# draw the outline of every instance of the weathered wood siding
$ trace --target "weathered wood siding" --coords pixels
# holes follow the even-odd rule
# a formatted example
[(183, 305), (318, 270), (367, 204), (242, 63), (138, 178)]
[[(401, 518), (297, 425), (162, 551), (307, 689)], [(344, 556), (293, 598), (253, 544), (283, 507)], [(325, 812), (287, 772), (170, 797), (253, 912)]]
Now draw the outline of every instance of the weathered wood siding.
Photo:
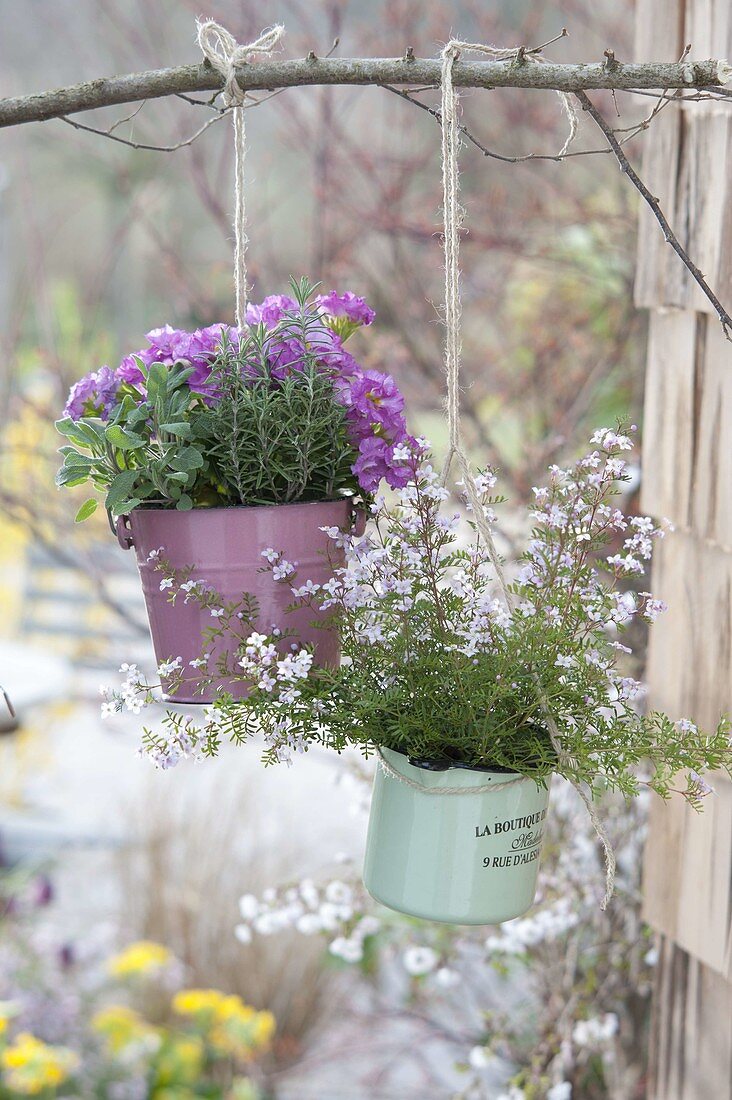
[[(646, 380), (642, 507), (653, 515), (670, 519), (676, 529), (661, 543), (654, 565), (653, 589), (671, 608), (651, 637), (648, 675), (652, 704), (710, 727), (732, 707), (732, 344), (726, 341), (710, 306), (666, 243), (651, 213), (643, 209), (639, 219), (636, 301), (651, 311)], [(662, 935), (654, 1002), (649, 1100), (732, 1100), (732, 783), (722, 775), (700, 816), (679, 800), (653, 806), (644, 869), (644, 908), (647, 921)], [(665, 108), (644, 138), (643, 174), (681, 240), (728, 308), (732, 302), (732, 110), (728, 105), (691, 103)], [(732, 56), (732, 0), (637, 0), (636, 57), (680, 57), (685, 44), (692, 43), (691, 58)]]

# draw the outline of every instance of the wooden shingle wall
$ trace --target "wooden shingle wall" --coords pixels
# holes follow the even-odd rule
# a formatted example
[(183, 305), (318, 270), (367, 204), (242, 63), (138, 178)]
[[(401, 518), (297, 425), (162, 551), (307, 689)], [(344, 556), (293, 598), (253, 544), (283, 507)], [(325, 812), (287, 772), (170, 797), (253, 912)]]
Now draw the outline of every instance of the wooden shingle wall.
[[(651, 633), (648, 675), (652, 705), (710, 727), (732, 709), (732, 345), (725, 340), (714, 312), (664, 239), (652, 215), (644, 209), (639, 219), (636, 301), (650, 311), (645, 403), (642, 508), (652, 515), (670, 519), (676, 528), (661, 544), (655, 558), (652, 589), (671, 608)], [(732, 782), (721, 775), (700, 816), (678, 799), (653, 805), (644, 868), (644, 907), (646, 919), (662, 935), (654, 1002), (649, 1100), (732, 1100)], [(643, 177), (660, 201), (677, 235), (729, 310), (732, 300), (732, 108), (703, 101), (665, 108), (644, 136)], [(637, 0), (636, 51), (637, 59), (679, 58), (686, 43), (692, 43), (691, 58), (732, 57), (732, 2), (725, 0)]]

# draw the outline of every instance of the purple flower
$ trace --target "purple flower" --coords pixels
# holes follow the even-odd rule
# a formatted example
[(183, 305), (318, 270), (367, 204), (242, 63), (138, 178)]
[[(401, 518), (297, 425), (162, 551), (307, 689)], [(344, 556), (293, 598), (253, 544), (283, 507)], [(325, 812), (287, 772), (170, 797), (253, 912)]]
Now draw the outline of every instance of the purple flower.
[(358, 457), (352, 468), (362, 489), (368, 493), (377, 491), (382, 478), (393, 488), (403, 488), (413, 476), (413, 464), (411, 465), (402, 458), (398, 459), (394, 457), (395, 447), (383, 438), (372, 436), (360, 440)]
[(63, 415), (77, 421), (83, 416), (98, 416), (104, 419), (108, 418), (109, 412), (116, 402), (116, 396), (120, 384), (115, 372), (105, 365), (84, 377), (72, 386), (64, 410)]
[[(131, 354), (123, 358), (115, 373), (119, 381), (136, 386), (144, 382), (145, 377), (136, 360), (135, 355)], [(137, 352), (136, 355), (140, 359), (145, 352)]]
[(363, 439), (359, 445), (358, 457), (352, 467), (352, 471), (356, 476), (362, 489), (366, 492), (375, 492), (388, 471), (388, 454), (389, 446), (385, 439), (371, 436)]
[(248, 303), (246, 313), (246, 320), (251, 325), (264, 324), (268, 327), (272, 327), (288, 313), (299, 313), (299, 307), (296, 301), (287, 295), (269, 295), (259, 305)]
[(180, 337), (188, 335), (178, 330), (174, 329), (168, 323), (160, 328), (154, 329), (145, 334), (155, 356), (149, 362), (160, 362), (171, 366), (179, 356), (178, 349), (180, 342)]
[(353, 356), (343, 348), (343, 339), (331, 330), (327, 329), (329, 340), (324, 340), (322, 350), (318, 349), (319, 358), (325, 367), (337, 372), (343, 378), (349, 378), (359, 373), (361, 369)]
[(392, 376), (373, 370), (358, 371), (354, 376), (338, 383), (339, 398), (348, 408), (348, 417), (358, 440), (373, 434), (375, 430), (393, 442), (400, 442), (406, 434), (406, 426), (403, 414), (404, 398)]
[(193, 369), (188, 379), (190, 390), (209, 396), (215, 396), (215, 389), (209, 382), (212, 363), (224, 345), (239, 349), (239, 334), (237, 329), (222, 323), (217, 323), (191, 332), (175, 329), (167, 325), (149, 332), (146, 336), (152, 347), (138, 354), (147, 367), (157, 362), (169, 366), (181, 361), (189, 364)]
[(303, 342), (296, 338), (273, 340), (267, 345), (267, 358), (269, 362), (272, 376), (277, 379), (283, 379), (293, 371), (301, 370), (306, 352)]
[(72, 386), (63, 412), (64, 417), (69, 417), (75, 421), (81, 418), (85, 411), (87, 404), (92, 402), (96, 392), (96, 384), (95, 377), (93, 373), (83, 377)]
[(318, 306), (325, 315), (338, 319), (342, 318), (356, 325), (370, 325), (375, 317), (375, 313), (367, 304), (364, 298), (357, 296), (350, 291), (340, 295), (333, 291), (327, 295), (320, 295), (316, 300)]

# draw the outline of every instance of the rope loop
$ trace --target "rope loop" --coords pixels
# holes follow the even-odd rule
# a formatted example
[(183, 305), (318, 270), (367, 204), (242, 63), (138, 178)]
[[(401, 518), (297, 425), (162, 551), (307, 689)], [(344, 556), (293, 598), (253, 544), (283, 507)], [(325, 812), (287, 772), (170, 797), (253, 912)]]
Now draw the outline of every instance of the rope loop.
[(198, 20), (197, 25), (197, 40), (204, 57), (224, 79), (223, 98), (225, 106), (232, 109), (234, 132), (235, 158), (234, 272), (235, 276), (235, 306), (236, 326), (241, 329), (246, 324), (247, 287), (246, 249), (247, 245), (244, 176), (246, 145), (244, 104), (246, 94), (237, 81), (237, 68), (247, 63), (250, 54), (271, 54), (279, 43), (284, 33), (284, 27), (278, 23), (267, 29), (251, 43), (241, 45), (228, 30), (214, 20)]
[[(453, 65), (462, 51), (486, 53), (497, 59), (519, 59), (541, 63), (544, 59), (525, 51), (506, 49), (451, 39), (442, 50), (441, 93), (442, 165), (444, 231), (443, 235), (445, 290), (444, 314), (445, 334), (446, 411), (448, 423), (448, 449), (442, 472), (443, 485), (447, 480), (453, 459), (457, 461), (478, 533), (486, 547), (508, 610), (516, 611), (516, 599), (507, 579), (462, 440), (460, 417), (461, 322), (462, 316), (459, 251), (461, 229), (464, 213), (459, 203), (459, 152), (460, 144), (459, 99), (453, 81)], [(601, 904), (605, 910), (614, 890), (616, 860), (610, 839), (589, 795), (578, 779), (572, 778), (575, 763), (562, 745), (561, 735), (539, 676), (533, 669), (532, 674), (547, 731), (562, 768), (583, 801), (604, 853), (606, 872), (605, 894)], [(559, 156), (563, 156), (577, 132), (577, 115), (569, 96), (559, 93), (569, 118), (570, 129)]]
[(487, 783), (476, 786), (436, 787), (430, 787), (419, 783), (395, 769), (386, 759), (381, 748), (377, 746), (377, 752), (380, 768), (388, 777), (398, 781), (421, 794), (441, 796), (460, 795), (478, 795), (486, 793), (499, 791), (517, 784), (528, 781), (526, 776), (514, 775), (510, 779)]

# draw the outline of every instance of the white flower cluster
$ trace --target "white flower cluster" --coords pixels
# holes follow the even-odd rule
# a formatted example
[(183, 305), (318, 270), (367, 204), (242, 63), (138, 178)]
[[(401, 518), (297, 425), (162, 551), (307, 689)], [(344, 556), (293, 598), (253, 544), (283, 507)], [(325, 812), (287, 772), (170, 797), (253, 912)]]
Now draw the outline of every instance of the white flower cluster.
[(653, 539), (664, 538), (666, 527), (655, 527), (652, 519), (648, 517), (632, 517), (628, 524), (632, 532), (625, 540), (623, 544), (623, 553), (616, 554), (608, 557), (607, 562), (621, 572), (627, 574), (642, 575), (645, 571), (644, 562), (650, 561), (653, 551)]
[(294, 644), (292, 652), (280, 658), (277, 646), (271, 637), (254, 631), (245, 641), (244, 652), (239, 664), (245, 674), (250, 677), (259, 689), (269, 694), (275, 693), (277, 700), (284, 704), (293, 704), (302, 693), (295, 685), (300, 681), (307, 679), (313, 664), (313, 654), (307, 649)]
[(578, 914), (570, 899), (564, 897), (545, 907), (537, 909), (531, 916), (515, 919), (502, 924), (500, 934), (486, 938), (485, 946), (487, 951), (513, 955), (525, 953), (528, 949), (539, 944), (553, 941), (564, 935), (578, 923)]
[(167, 770), (174, 767), (183, 760), (189, 759), (200, 763), (204, 758), (199, 746), (200, 742), (200, 730), (192, 723), (184, 722), (169, 731), (167, 737), (146, 750), (138, 750), (139, 755), (145, 755), (159, 770)]
[(105, 686), (100, 686), (100, 694), (104, 700), (101, 705), (101, 716), (103, 720), (116, 713), (127, 711), (136, 715), (144, 708), (154, 701), (151, 693), (143, 675), (136, 664), (125, 663), (121, 665), (119, 672), (125, 674), (125, 680), (119, 688), (112, 689)]
[(363, 958), (364, 940), (380, 931), (380, 921), (372, 915), (358, 913), (353, 887), (340, 880), (332, 880), (319, 887), (308, 877), (297, 884), (280, 891), (270, 888), (264, 891), (261, 898), (246, 893), (240, 900), (241, 922), (234, 931), (241, 943), (251, 942), (254, 933), (261, 935), (272, 935), (287, 929), (293, 929), (304, 935), (324, 934), (331, 938), (328, 951), (347, 962), (358, 962)]
[(609, 1044), (617, 1032), (619, 1023), (617, 1015), (613, 1013), (608, 1013), (603, 1016), (578, 1021), (573, 1028), (572, 1037), (575, 1044), (581, 1048), (596, 1049)]

